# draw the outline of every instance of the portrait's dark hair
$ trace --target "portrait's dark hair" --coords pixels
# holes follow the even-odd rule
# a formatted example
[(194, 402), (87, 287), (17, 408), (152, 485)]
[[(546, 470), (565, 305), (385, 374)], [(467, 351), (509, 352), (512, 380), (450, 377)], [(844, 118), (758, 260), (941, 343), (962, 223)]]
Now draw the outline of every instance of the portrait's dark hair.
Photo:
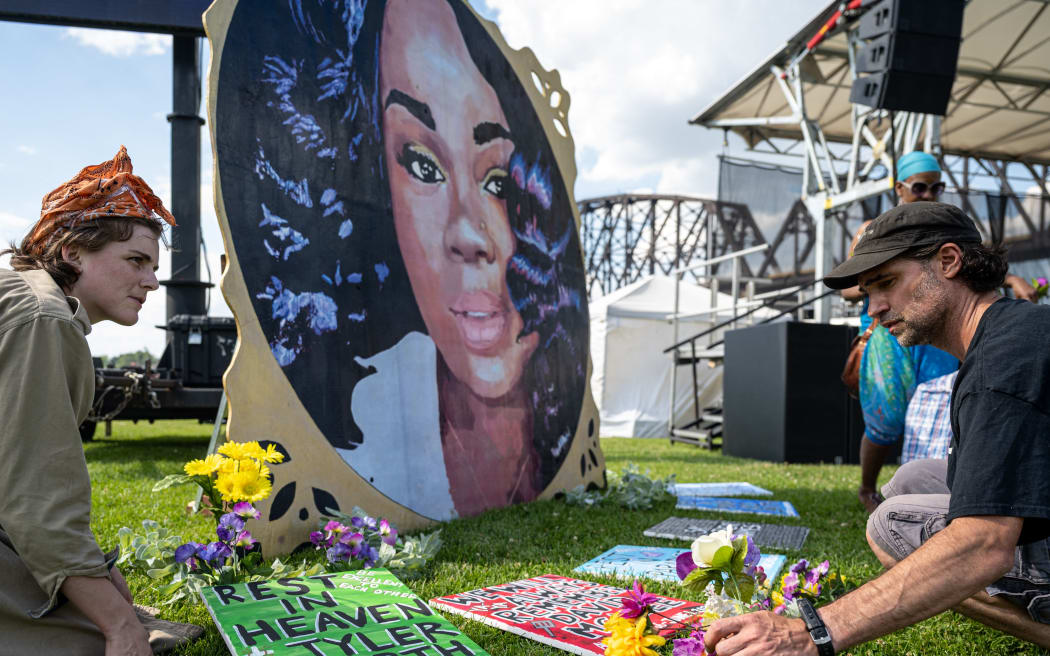
[(934, 246), (920, 246), (905, 252), (900, 256), (909, 259), (917, 260), (927, 263), (936, 255), (942, 246), (948, 243), (956, 243), (962, 253), (962, 262), (958, 278), (974, 292), (981, 293), (995, 290), (1003, 286), (1008, 268), (1005, 248), (1001, 245), (986, 246), (979, 243), (958, 243), (947, 240)]
[[(241, 3), (234, 14), (224, 48), (260, 53), (257, 59), (222, 58), (219, 82), (240, 91), (218, 95), (216, 105), (216, 145), (223, 196), (238, 200), (225, 206), (236, 250), (256, 313), (274, 354), (312, 418), (334, 447), (352, 448), (364, 439), (349, 410), (353, 385), (372, 372), (356, 362), (395, 346), (408, 332), (427, 333), (412, 292), (396, 238), (383, 147), (378, 58), (386, 0), (290, 0), (286, 3)], [(509, 224), (518, 244), (506, 270), (509, 296), (524, 322), (522, 336), (537, 332), (540, 343), (525, 367), (523, 380), (532, 414), (532, 434), (541, 465), (537, 485), (542, 490), (560, 467), (576, 429), (585, 389), (589, 331), (582, 260), (570, 199), (540, 123), (520, 81), (488, 33), (462, 1), (449, 0), (473, 61), (498, 97), (515, 144), (505, 188)]]
[(47, 271), (60, 287), (67, 290), (79, 279), (79, 274), (72, 264), (65, 261), (62, 256), (62, 247), (69, 246), (88, 252), (99, 251), (111, 242), (128, 241), (133, 235), (135, 226), (140, 225), (149, 228), (159, 238), (162, 234), (163, 224), (158, 220), (124, 217), (109, 217), (104, 219), (89, 220), (62, 231), (41, 248), (31, 243), (28, 234), (19, 247), (12, 243), (8, 249), (0, 251), (0, 256), (10, 254), (10, 265), (13, 270), (20, 271), (41, 269)]

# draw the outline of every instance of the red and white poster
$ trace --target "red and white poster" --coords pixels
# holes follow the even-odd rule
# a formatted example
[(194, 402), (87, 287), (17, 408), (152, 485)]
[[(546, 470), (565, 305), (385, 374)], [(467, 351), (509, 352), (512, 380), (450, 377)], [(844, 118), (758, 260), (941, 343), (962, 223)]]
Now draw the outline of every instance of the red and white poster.
[[(432, 599), (430, 605), (581, 656), (602, 655), (605, 649), (601, 642), (608, 634), (602, 630), (605, 620), (621, 607), (621, 598), (627, 595), (626, 589), (554, 575), (543, 575), (532, 578)], [(659, 596), (649, 616), (657, 631), (672, 630), (702, 612), (703, 604)]]

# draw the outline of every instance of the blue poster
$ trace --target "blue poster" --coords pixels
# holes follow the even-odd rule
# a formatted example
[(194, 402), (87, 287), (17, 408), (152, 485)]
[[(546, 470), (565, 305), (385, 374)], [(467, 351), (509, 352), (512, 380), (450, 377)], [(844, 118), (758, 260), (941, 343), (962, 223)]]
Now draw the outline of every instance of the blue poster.
[(800, 516), (792, 504), (786, 501), (690, 496), (679, 496), (676, 508), (728, 512), (794, 517)]
[[(678, 581), (675, 561), (679, 554), (688, 549), (678, 548), (618, 545), (578, 567), (573, 571), (584, 573), (617, 575), (626, 578), (639, 577), (663, 581)], [(786, 562), (786, 556), (778, 554), (762, 554), (759, 564), (764, 570), (769, 580), (775, 580)]]

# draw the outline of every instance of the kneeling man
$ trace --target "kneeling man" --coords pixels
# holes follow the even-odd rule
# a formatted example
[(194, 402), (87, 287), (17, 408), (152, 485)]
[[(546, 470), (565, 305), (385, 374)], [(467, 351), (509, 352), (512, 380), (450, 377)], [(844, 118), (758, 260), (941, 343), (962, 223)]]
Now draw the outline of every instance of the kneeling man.
[(951, 399), (952, 440), (947, 460), (917, 460), (902, 466), (884, 490), (887, 499), (869, 519), (867, 537), (872, 550), (889, 571), (817, 612), (800, 604), (805, 621), (760, 613), (718, 620), (707, 633), (707, 645), (719, 654), (831, 654), (917, 622), (950, 608), (1045, 648), (1050, 648), (1050, 309), (998, 295), (1007, 267), (1001, 249), (985, 248), (973, 222), (957, 207), (936, 202), (916, 202), (896, 207), (874, 220), (858, 242), (853, 256), (824, 278), (825, 285), (840, 289), (860, 284), (870, 298), (869, 312), (905, 346), (930, 343), (962, 361)]

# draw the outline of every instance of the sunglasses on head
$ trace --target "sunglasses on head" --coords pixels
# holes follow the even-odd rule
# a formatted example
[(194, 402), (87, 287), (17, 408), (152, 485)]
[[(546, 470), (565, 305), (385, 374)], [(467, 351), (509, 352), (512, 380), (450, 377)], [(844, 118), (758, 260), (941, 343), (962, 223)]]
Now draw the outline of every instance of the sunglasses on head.
[(941, 195), (946, 190), (946, 183), (942, 181), (935, 182), (931, 185), (921, 181), (917, 181), (910, 184), (909, 187), (911, 193), (916, 196), (921, 196), (928, 191), (935, 196)]

